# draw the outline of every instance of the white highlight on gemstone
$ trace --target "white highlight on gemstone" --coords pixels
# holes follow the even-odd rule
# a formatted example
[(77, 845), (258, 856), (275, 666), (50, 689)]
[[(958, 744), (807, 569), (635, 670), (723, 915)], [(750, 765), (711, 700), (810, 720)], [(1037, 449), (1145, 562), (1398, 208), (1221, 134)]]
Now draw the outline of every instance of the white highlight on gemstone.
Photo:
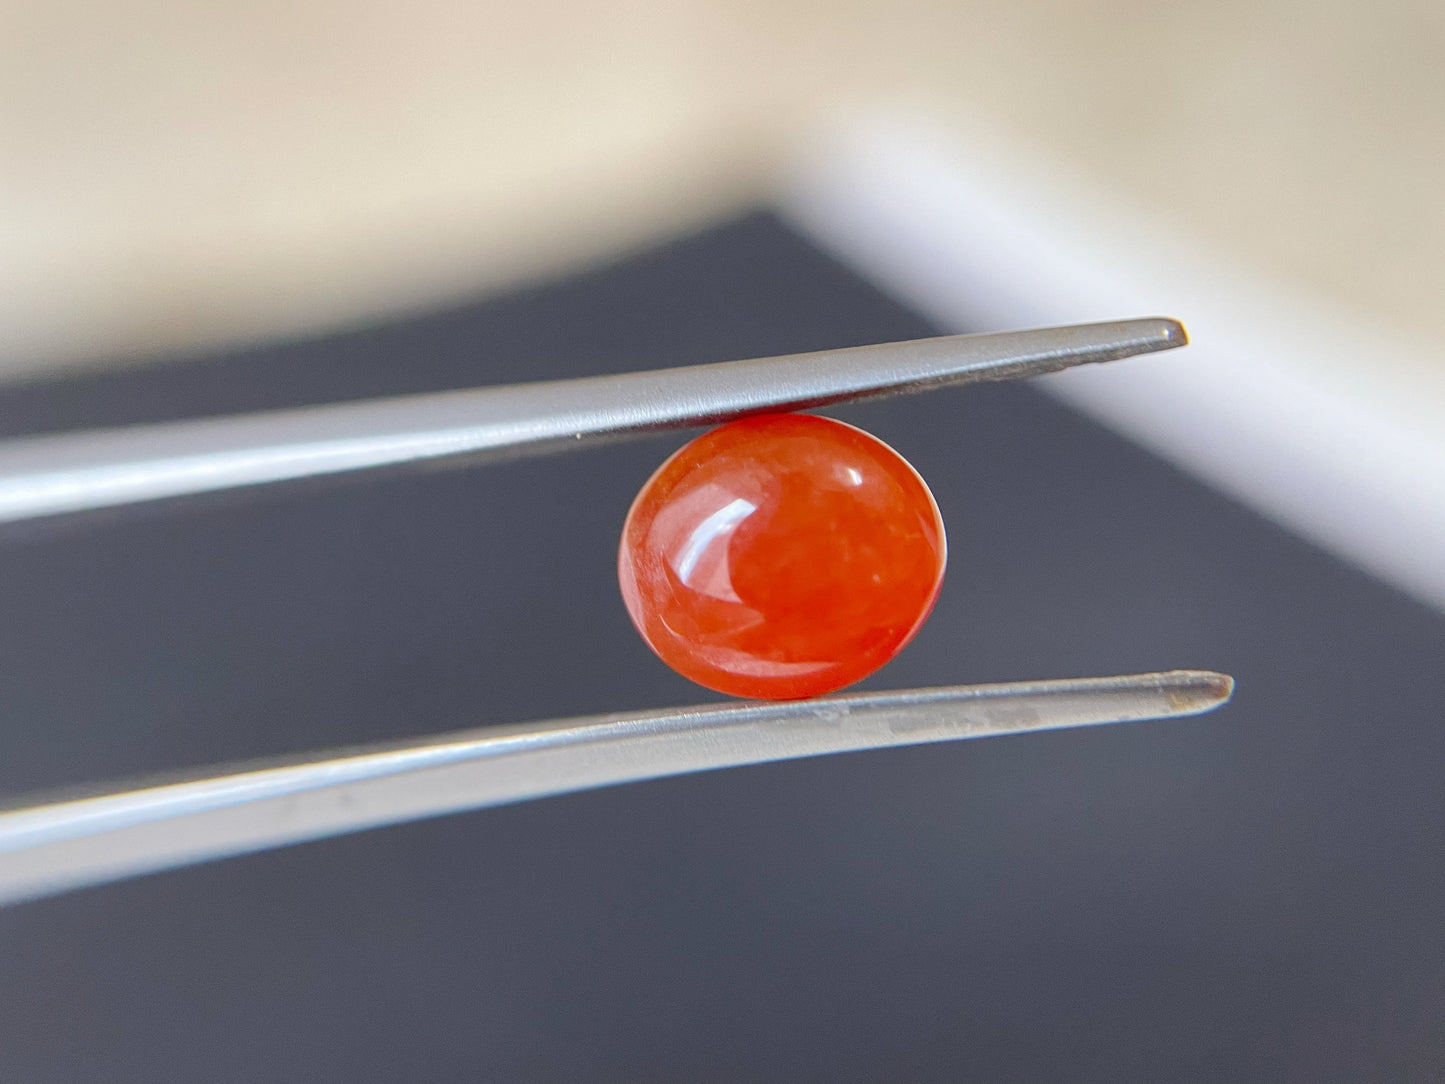
[[(675, 566), (679, 578), (690, 587), (697, 587), (691, 580), (701, 558), (717, 540), (729, 533), (748, 516), (755, 511), (757, 506), (744, 498), (737, 498), (704, 519), (692, 533)], [(726, 582), (726, 561), (725, 554), (720, 564), (724, 573), (722, 580)], [(717, 575), (709, 576), (709, 581), (718, 580)], [(736, 597), (728, 586), (728, 595)]]

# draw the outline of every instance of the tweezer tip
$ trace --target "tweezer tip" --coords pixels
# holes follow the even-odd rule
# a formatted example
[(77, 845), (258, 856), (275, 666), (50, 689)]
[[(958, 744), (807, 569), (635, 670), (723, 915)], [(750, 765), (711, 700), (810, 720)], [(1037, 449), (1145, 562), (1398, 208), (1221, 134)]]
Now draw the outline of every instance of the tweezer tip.
[(1221, 706), (1231, 699), (1236, 684), (1230, 675), (1212, 671), (1174, 671), (1165, 676), (1170, 679), (1168, 691), (1170, 703), (1180, 715), (1204, 713)]
[(1186, 346), (1189, 342), (1189, 336), (1184, 326), (1179, 320), (1165, 317), (1157, 317), (1160, 327), (1160, 338), (1164, 349)]

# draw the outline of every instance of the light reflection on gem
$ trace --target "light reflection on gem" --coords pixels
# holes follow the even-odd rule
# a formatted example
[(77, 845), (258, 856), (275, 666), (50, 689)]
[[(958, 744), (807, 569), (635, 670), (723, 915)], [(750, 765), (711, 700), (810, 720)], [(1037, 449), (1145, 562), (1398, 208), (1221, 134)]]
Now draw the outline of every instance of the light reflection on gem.
[(705, 518), (693, 531), (674, 568), (683, 583), (693, 586), (691, 578), (701, 557), (718, 537), (730, 532), (744, 519), (756, 510), (756, 505), (746, 499), (738, 498)]

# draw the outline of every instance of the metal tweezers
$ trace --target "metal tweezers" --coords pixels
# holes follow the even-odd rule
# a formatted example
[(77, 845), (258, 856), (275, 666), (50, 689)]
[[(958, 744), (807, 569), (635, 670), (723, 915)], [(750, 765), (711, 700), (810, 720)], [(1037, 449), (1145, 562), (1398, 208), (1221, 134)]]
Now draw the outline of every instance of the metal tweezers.
[[(0, 905), (209, 860), (411, 820), (663, 776), (830, 753), (1195, 714), (1220, 706), (1232, 695), (1232, 679), (1207, 670), (844, 695), (781, 703), (732, 703), (488, 727), (422, 739), (211, 769), (20, 804), (0, 814)], [(442, 461), (493, 462), (762, 413), (795, 410), (975, 382), (1011, 380), (1185, 345), (1186, 335), (1178, 321), (1157, 318), (999, 334), (968, 335), (602, 377), (477, 389), (20, 440), (0, 444), (0, 523), (318, 476)]]

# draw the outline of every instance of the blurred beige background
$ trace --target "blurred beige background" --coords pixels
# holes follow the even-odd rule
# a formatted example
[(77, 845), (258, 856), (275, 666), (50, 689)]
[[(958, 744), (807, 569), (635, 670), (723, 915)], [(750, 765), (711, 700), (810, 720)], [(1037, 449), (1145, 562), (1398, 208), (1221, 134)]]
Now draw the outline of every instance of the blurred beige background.
[(259, 337), (308, 333), (428, 306), (580, 266), (763, 201), (798, 144), (841, 110), (882, 105), (922, 117), (945, 133), (983, 119), (1035, 151), (1255, 271), (1432, 341), (1445, 264), (1445, 6), (1420, 0), (1067, 4), (1064, 0), (679, 2), (370, 2), (102, 3), (95, 0), (6, 0), (0, 8), (0, 378), (29, 378), (69, 366), (132, 361)]

